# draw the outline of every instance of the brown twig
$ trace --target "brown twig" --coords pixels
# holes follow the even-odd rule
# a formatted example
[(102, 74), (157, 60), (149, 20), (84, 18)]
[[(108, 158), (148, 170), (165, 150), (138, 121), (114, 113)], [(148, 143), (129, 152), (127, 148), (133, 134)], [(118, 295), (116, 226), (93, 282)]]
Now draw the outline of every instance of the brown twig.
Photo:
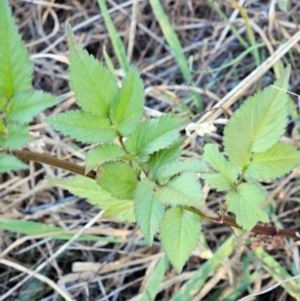
[[(29, 161), (33, 161), (46, 164), (66, 170), (71, 172), (89, 177), (94, 179), (96, 175), (95, 171), (91, 171), (85, 175), (85, 168), (64, 160), (58, 159), (48, 155), (36, 153), (29, 151), (23, 150), (18, 151), (14, 151), (13, 154), (17, 157), (22, 160)], [(256, 234), (264, 235), (269, 236), (279, 236), (287, 238), (292, 238), (296, 240), (300, 240), (300, 232), (285, 229), (281, 230), (274, 227), (257, 225), (250, 231)], [(240, 229), (242, 228), (238, 225), (233, 217), (226, 215), (220, 215), (217, 217), (211, 217), (207, 215), (200, 210), (195, 208), (187, 207), (181, 207), (187, 210), (192, 211), (200, 216), (202, 220), (214, 223), (223, 224)]]

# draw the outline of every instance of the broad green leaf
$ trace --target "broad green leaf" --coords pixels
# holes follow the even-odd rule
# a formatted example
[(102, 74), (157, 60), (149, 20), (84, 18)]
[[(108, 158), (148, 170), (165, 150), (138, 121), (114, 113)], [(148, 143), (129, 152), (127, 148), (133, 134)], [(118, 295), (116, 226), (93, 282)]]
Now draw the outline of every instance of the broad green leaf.
[(262, 153), (255, 153), (246, 171), (248, 175), (256, 179), (263, 179), (261, 180), (274, 179), (280, 177), (286, 173), (290, 172), (294, 168), (300, 165), (300, 152), (296, 150), (293, 146), (281, 143), (276, 143), (273, 147)]
[(57, 130), (62, 132), (65, 135), (67, 135), (74, 139), (81, 142), (88, 143), (102, 143), (111, 142), (117, 135), (114, 129), (112, 129), (109, 120), (105, 118), (101, 118), (97, 116), (87, 112), (77, 110), (63, 113), (47, 118), (46, 121)]
[(267, 213), (262, 210), (260, 206), (265, 199), (266, 195), (264, 191), (253, 184), (243, 183), (238, 186), (236, 191), (232, 191), (227, 194), (226, 198), (226, 202), (228, 206), (228, 210), (236, 215), (236, 223), (244, 229), (249, 231), (260, 221), (266, 223), (270, 222)]
[(199, 216), (192, 212), (188, 211), (182, 209), (177, 207), (178, 208), (172, 208), (167, 210), (160, 225), (160, 236), (163, 247), (169, 259), (177, 271), (179, 273), (180, 273), (186, 261), (189, 257), (196, 246), (199, 238), (200, 230), (200, 220)]
[(103, 189), (97, 184), (95, 180), (82, 176), (79, 175), (65, 179), (58, 179), (48, 178), (49, 181), (57, 186), (67, 190), (76, 195), (83, 198), (86, 198), (88, 202), (104, 210), (105, 210), (103, 217), (110, 217), (122, 221), (134, 222), (135, 220), (133, 201), (129, 200), (120, 200), (113, 197), (110, 193)]
[(110, 118), (113, 124), (117, 126), (117, 129), (121, 136), (126, 137), (132, 133), (136, 128), (142, 116), (144, 108), (143, 109), (144, 99), (144, 90), (143, 83), (137, 70), (133, 67), (131, 67), (123, 82), (122, 87), (113, 102), (111, 106)]
[(181, 173), (185, 171), (188, 171), (198, 173), (206, 172), (208, 171), (208, 167), (205, 162), (199, 160), (193, 159), (186, 159), (188, 160), (180, 161), (174, 161), (159, 168), (157, 172), (157, 178), (161, 185), (162, 184), (169, 178)]
[(26, 91), (14, 94), (8, 105), (6, 112), (6, 115), (9, 122), (13, 122), (26, 124), (32, 121), (35, 116), (46, 108), (54, 105), (58, 102), (58, 98), (57, 98), (50, 94), (40, 91), (34, 90), (36, 91)]
[(190, 172), (185, 172), (172, 179), (165, 185), (161, 187), (157, 186), (156, 189), (155, 196), (158, 200), (164, 204), (171, 205), (175, 205), (190, 206), (200, 208), (205, 204), (202, 197), (202, 192), (201, 185), (197, 177), (194, 173)]
[(47, 178), (49, 182), (53, 183), (57, 186), (69, 191), (73, 194), (82, 198), (87, 198), (88, 202), (104, 210), (108, 209), (114, 206), (117, 202), (117, 205), (120, 201), (113, 197), (112, 197), (110, 193), (104, 190), (97, 184), (95, 180), (90, 178), (78, 175), (72, 177), (61, 179), (51, 178)]
[(223, 191), (230, 190), (234, 187), (233, 186), (228, 180), (228, 178), (223, 175), (223, 174), (211, 172), (206, 172), (201, 174), (201, 178), (203, 178), (212, 188), (217, 190), (218, 191)]
[(284, 132), (287, 120), (287, 107), (288, 95), (285, 91), (287, 90), (290, 71), (290, 67), (287, 67), (279, 80), (276, 81), (274, 85), (283, 90), (277, 89), (271, 86), (266, 88), (262, 91), (257, 93), (246, 101), (234, 114), (225, 127), (224, 136), (224, 143), (226, 152), (230, 159), (233, 163), (244, 168), (250, 162), (251, 152), (264, 152), (276, 143)]
[(119, 200), (115, 202), (115, 204), (105, 211), (102, 216), (105, 217), (109, 217), (121, 222), (135, 222), (134, 205), (133, 201), (129, 200)]
[(85, 171), (86, 175), (91, 169), (96, 168), (103, 163), (112, 159), (118, 158), (122, 156), (124, 152), (120, 147), (114, 144), (104, 144), (98, 146), (94, 149), (88, 152), (86, 158), (86, 164)]
[(153, 192), (155, 187), (155, 183), (147, 179), (143, 179), (145, 180), (139, 182), (134, 193), (134, 198), (135, 214), (137, 222), (141, 229), (141, 230), (149, 244), (152, 245), (155, 234), (163, 217), (164, 213), (164, 207), (155, 197)]
[(164, 115), (158, 118), (147, 120), (138, 126), (138, 127), (128, 138), (126, 142), (126, 147), (129, 152), (138, 155), (141, 161), (144, 162), (148, 160), (150, 154), (170, 146), (179, 138), (180, 134), (179, 132), (184, 128), (188, 121), (187, 117), (175, 115), (167, 114), (169, 115)]
[(208, 184), (219, 191), (226, 190), (230, 190), (234, 184), (238, 176), (238, 168), (232, 163), (227, 161), (225, 157), (220, 153), (216, 145), (211, 144), (207, 144), (204, 148), (203, 160), (209, 164), (212, 168), (221, 173), (215, 173), (211, 172), (205, 173), (205, 172), (201, 174), (201, 177), (208, 182)]
[(0, 62), (0, 94), (4, 93), (8, 100), (12, 97), (14, 93), (23, 90), (27, 90), (31, 88), (32, 84), (32, 74), (33, 66), (30, 61), (29, 56), (18, 32), (18, 29), (14, 22), (9, 5), (7, 0), (0, 0)]
[(180, 147), (182, 146), (184, 140), (183, 139), (179, 139), (178, 141), (168, 148), (164, 149), (158, 151), (153, 153), (150, 157), (149, 161), (146, 164), (149, 169), (150, 172), (155, 181), (157, 177), (157, 173), (160, 168), (161, 167), (169, 163), (174, 161), (180, 157), (181, 151)]
[(15, 123), (9, 123), (6, 130), (0, 138), (0, 148), (2, 148), (12, 150), (16, 150), (21, 148), (24, 147), (29, 140), (28, 127), (26, 126)]
[(0, 153), (0, 173), (3, 173), (15, 170), (23, 169), (27, 169), (28, 168), (27, 165), (22, 162), (17, 158), (8, 154), (2, 153)]
[(100, 175), (96, 182), (105, 190), (111, 193), (115, 197), (121, 199), (133, 199), (133, 194), (138, 182), (137, 176), (137, 172), (133, 169), (126, 163), (122, 162), (108, 162), (99, 167)]
[(119, 89), (114, 75), (109, 72), (107, 68), (100, 64), (93, 56), (88, 54), (89, 53), (76, 44), (70, 25), (68, 23), (66, 27), (70, 51), (69, 57), (70, 63), (70, 81), (72, 89), (75, 93), (75, 97), (79, 104), (84, 110), (92, 113), (100, 117), (108, 118), (109, 114), (110, 106)]

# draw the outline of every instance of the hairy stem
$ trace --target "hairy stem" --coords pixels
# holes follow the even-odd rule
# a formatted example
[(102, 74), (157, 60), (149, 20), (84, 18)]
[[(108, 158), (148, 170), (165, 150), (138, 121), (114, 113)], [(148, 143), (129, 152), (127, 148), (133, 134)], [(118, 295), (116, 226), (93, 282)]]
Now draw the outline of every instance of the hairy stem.
[[(12, 154), (22, 160), (29, 161), (33, 161), (46, 164), (66, 170), (72, 172), (76, 174), (83, 175), (94, 179), (96, 176), (96, 172), (92, 171), (85, 175), (85, 168), (76, 164), (59, 159), (53, 157), (48, 155), (36, 153), (29, 151), (23, 150), (18, 151), (13, 151)], [(300, 240), (300, 231), (286, 230), (285, 229), (281, 230), (274, 227), (257, 225), (250, 231), (256, 234), (271, 236), (279, 236), (287, 238), (292, 238), (296, 240)], [(216, 217), (211, 217), (202, 212), (201, 210), (194, 208), (182, 206), (181, 208), (191, 211), (195, 213), (200, 216), (203, 221), (204, 221), (226, 225), (240, 229), (242, 228), (238, 225), (233, 217), (226, 215), (220, 215)]]

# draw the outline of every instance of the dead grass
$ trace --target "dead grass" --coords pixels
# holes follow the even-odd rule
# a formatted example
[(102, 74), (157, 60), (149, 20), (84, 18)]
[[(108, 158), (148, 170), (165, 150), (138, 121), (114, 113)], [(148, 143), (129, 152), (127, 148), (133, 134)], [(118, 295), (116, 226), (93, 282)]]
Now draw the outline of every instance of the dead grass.
[[(76, 232), (103, 236), (107, 240), (90, 241), (52, 239), (47, 232), (43, 235), (22, 235), (17, 231), (0, 230), (1, 239), (0, 244), (0, 300), (61, 300), (64, 293), (66, 300), (138, 300), (137, 296), (142, 293), (148, 280), (163, 252), (158, 239), (153, 247), (146, 246), (139, 230), (135, 225), (117, 223), (99, 217), (99, 209), (87, 204), (85, 200), (70, 197), (63, 191), (54, 187), (43, 178), (47, 176), (66, 177), (69, 173), (44, 165), (30, 163), (30, 170), (0, 176), (0, 219), (17, 219), (34, 221)], [(119, 1), (107, 0), (111, 16), (127, 50), (128, 56), (141, 73), (147, 93), (146, 102), (148, 115), (170, 112), (197, 114), (200, 108), (207, 110), (215, 105), (254, 70), (258, 67), (254, 52), (250, 52), (245, 57), (224, 69), (206, 73), (205, 70), (222, 67), (244, 52), (245, 48), (239, 40), (239, 36), (251, 46), (246, 24), (239, 11), (233, 8), (234, 1), (215, 1), (220, 9), (231, 21), (239, 35), (235, 34), (215, 10), (209, 1), (163, 1), (164, 9), (178, 36), (187, 58), (193, 57), (193, 68), (197, 73), (193, 73), (192, 78), (201, 103), (193, 100), (190, 83), (184, 81), (182, 74), (164, 37), (148, 1)], [(69, 21), (74, 29), (77, 40), (100, 61), (104, 62), (103, 52), (105, 48), (120, 76), (124, 76), (113, 49), (96, 0), (69, 0), (65, 1), (11, 0), (14, 15), (34, 64), (34, 87), (59, 95), (65, 95), (65, 100), (52, 111), (48, 110), (37, 118), (30, 130), (41, 132), (47, 153), (83, 165), (84, 157), (82, 145), (76, 145), (68, 138), (62, 137), (43, 122), (44, 117), (77, 107), (68, 84), (68, 49), (65, 34), (65, 22)], [(239, 241), (238, 247), (222, 265), (215, 268), (204, 285), (195, 288), (196, 292), (193, 298), (185, 300), (225, 300), (234, 289), (243, 282), (245, 276), (253, 273), (260, 263), (251, 252), (251, 248), (262, 245), (289, 273), (299, 274), (299, 243), (295, 246), (293, 242), (244, 235)], [(265, 43), (264, 47), (256, 48), (260, 64), (281, 45), (296, 33), (300, 19), (300, 4), (295, 0), (290, 2), (291, 8), (286, 12), (279, 10), (272, 1), (240, 1), (248, 15), (256, 44)], [(188, 262), (182, 274), (178, 276), (170, 265), (161, 283), (157, 300), (170, 300), (233, 232), (230, 227), (203, 224), (203, 232), (207, 245), (198, 248)], [(295, 170), (292, 174), (280, 180), (265, 185), (275, 202), (278, 220), (276, 225), (299, 231), (300, 218), (299, 211), (299, 170)], [(204, 137), (196, 137), (186, 145), (186, 155), (198, 157), (205, 143), (212, 140), (221, 144), (223, 127), (219, 125), (217, 131)], [(299, 81), (299, 44), (281, 59), (284, 64), (292, 63), (291, 91), (300, 94)], [(273, 63), (273, 67), (238, 97), (242, 100), (254, 93), (257, 89), (272, 83), (280, 66)], [(293, 117), (284, 138), (289, 143), (299, 146), (299, 117)], [(275, 283), (270, 274), (261, 270), (251, 284), (254, 292)], [(300, 300), (289, 296), (284, 288), (278, 288), (267, 294), (260, 296), (255, 300)], [(223, 195), (204, 187), (208, 205), (215, 210), (219, 208)], [(23, 279), (41, 265), (40, 278), (32, 277), (19, 286)], [(238, 107), (238, 103), (234, 103), (227, 111), (229, 115)], [(131, 28), (132, 19), (137, 21), (136, 32)], [(247, 295), (246, 286), (236, 298)], [(248, 241), (248, 246), (242, 245), (242, 239)], [(133, 15), (134, 4), (136, 11)]]

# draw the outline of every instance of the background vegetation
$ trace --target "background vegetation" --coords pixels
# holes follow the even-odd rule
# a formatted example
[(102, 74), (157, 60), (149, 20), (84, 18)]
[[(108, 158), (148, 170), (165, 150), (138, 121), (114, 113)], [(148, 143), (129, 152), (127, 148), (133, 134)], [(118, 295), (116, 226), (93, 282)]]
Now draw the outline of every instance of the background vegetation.
[[(206, 142), (222, 143), (224, 125), (217, 123), (215, 132), (211, 123), (220, 116), (196, 115), (221, 102), (226, 108), (222, 117), (228, 118), (244, 99), (259, 89), (273, 82), (284, 65), (292, 64), (290, 92), (299, 93), (299, 45), (290, 48), (280, 61), (271, 60), (270, 67), (259, 73), (266, 59), (274, 56), (274, 52), (296, 34), (300, 17), (298, 1), (231, 1), (105, 1), (99, 1), (100, 9), (96, 0), (40, 1), (12, 0), (13, 13), (34, 64), (34, 87), (60, 96), (63, 100), (54, 110), (47, 110), (32, 123), (31, 131), (42, 136), (32, 148), (42, 147), (46, 153), (83, 165), (87, 147), (59, 135), (44, 122), (44, 117), (77, 107), (68, 83), (68, 48), (65, 33), (65, 22), (69, 21), (79, 42), (93, 55), (116, 71), (119, 78), (123, 77), (130, 64), (134, 64), (142, 75), (146, 91), (146, 112), (148, 116), (157, 116), (163, 112), (187, 113), (192, 117), (201, 119), (203, 125), (197, 128), (199, 134), (205, 131), (204, 136), (194, 134), (186, 140), (185, 156), (200, 158)], [(45, 180), (45, 176), (66, 177), (70, 173), (44, 165), (31, 163), (29, 170), (0, 175), (0, 300), (61, 300), (62, 292), (68, 292), (70, 300), (234, 300), (259, 291), (292, 276), (300, 273), (299, 241), (240, 233), (224, 225), (204, 224), (199, 245), (180, 275), (166, 262), (159, 240), (152, 247), (148, 247), (138, 228), (131, 224), (116, 223), (104, 218), (93, 220), (100, 211), (83, 200), (67, 194)], [(278, 181), (263, 183), (270, 194), (267, 208), (274, 226), (299, 231), (299, 170), (295, 169), (291, 174)], [(293, 279), (254, 300), (300, 300), (300, 281)], [(299, 146), (299, 102), (290, 100), (289, 125), (283, 140), (295, 146)], [(211, 209), (217, 210), (224, 196), (204, 186), (206, 202)], [(39, 267), (61, 247), (65, 251), (41, 271), (39, 279), (34, 276), (25, 281), (29, 271)], [(243, 85), (238, 86), (254, 69), (258, 74)], [(237, 86), (237, 90), (230, 102), (226, 101), (226, 95)], [(71, 241), (73, 233), (84, 232), (77, 241)], [(59, 285), (51, 288), (52, 281)]]

